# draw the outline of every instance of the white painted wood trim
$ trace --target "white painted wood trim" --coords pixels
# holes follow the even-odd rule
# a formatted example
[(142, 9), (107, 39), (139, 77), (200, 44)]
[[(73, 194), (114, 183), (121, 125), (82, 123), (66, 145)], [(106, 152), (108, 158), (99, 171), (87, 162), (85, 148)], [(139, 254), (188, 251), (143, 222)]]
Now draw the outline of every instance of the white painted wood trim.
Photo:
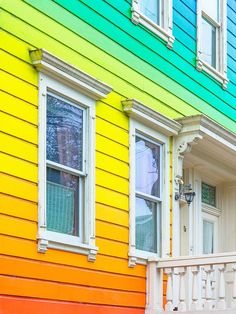
[(130, 135), (129, 139), (130, 141), (129, 145), (130, 149), (130, 197), (129, 206), (130, 204), (129, 215), (129, 267), (133, 267), (137, 264), (147, 264), (147, 260), (151, 257), (155, 259), (158, 255), (156, 253), (148, 252), (141, 251), (136, 249), (135, 244), (135, 174), (135, 135), (139, 132), (146, 135), (146, 137), (158, 142), (163, 145), (163, 173), (162, 178), (163, 194), (161, 198), (161, 226), (162, 230), (161, 247), (161, 257), (170, 256), (170, 208), (169, 203), (170, 195), (169, 185), (170, 179), (169, 148), (169, 138), (165, 135), (160, 133), (133, 119), (130, 119)]
[(190, 134), (194, 134), (194, 132), (198, 133), (200, 137), (208, 137), (213, 139), (218, 142), (218, 145), (229, 149), (236, 153), (236, 138), (234, 133), (230, 131), (211, 119), (204, 115), (197, 115), (176, 119), (181, 125), (182, 123), (182, 128), (179, 135), (183, 135), (187, 137)]
[(175, 38), (172, 33), (173, 22), (172, 21), (173, 9), (172, 0), (166, 0), (162, 1), (163, 19), (163, 27), (160, 26), (152, 21), (147, 17), (140, 11), (140, 1), (142, 0), (133, 0), (131, 9), (132, 13), (132, 22), (137, 25), (139, 23), (143, 25), (166, 42), (167, 48), (172, 49)]
[[(197, 0), (197, 50), (196, 63), (196, 67), (198, 71), (204, 71), (210, 75), (222, 84), (222, 89), (226, 89), (229, 81), (227, 77), (227, 12), (226, 14), (227, 9), (227, 5), (226, 0), (220, 0), (220, 23), (219, 23), (207, 15), (202, 9), (202, 1), (206, 0)], [(202, 49), (201, 42), (202, 24), (201, 21), (203, 15), (208, 20), (212, 23), (212, 24), (216, 26), (218, 33), (217, 44), (218, 48), (216, 54), (217, 52), (217, 67), (216, 69), (212, 67), (201, 58), (201, 53)]]
[(202, 203), (202, 211), (205, 213), (218, 217), (220, 217), (222, 213), (222, 210), (216, 207), (214, 207), (204, 203)]
[[(110, 87), (61, 60), (42, 49), (38, 49), (30, 52), (33, 63), (39, 72), (39, 139), (39, 179), (38, 232), (38, 251), (42, 253), (46, 252), (47, 248), (54, 248), (62, 250), (75, 252), (87, 255), (90, 262), (96, 260), (96, 254), (98, 249), (95, 245), (95, 104), (95, 100), (106, 96), (111, 91)], [(70, 100), (82, 107), (86, 112), (86, 123), (85, 142), (90, 144), (84, 149), (86, 162), (83, 175), (85, 182), (83, 220), (84, 227), (82, 240), (78, 237), (53, 232), (46, 230), (46, 134), (46, 98), (47, 92), (51, 92)]]
[(162, 268), (181, 267), (198, 266), (211, 265), (226, 264), (231, 263), (235, 263), (236, 259), (236, 252), (230, 252), (228, 253), (221, 253), (204, 255), (192, 256), (185, 256), (166, 258), (162, 258), (156, 259), (157, 263), (157, 269)]
[(142, 103), (134, 99), (127, 99), (122, 101), (124, 112), (126, 113), (132, 118), (140, 122), (157, 131), (169, 136), (172, 135), (177, 135), (181, 128), (181, 124), (180, 124), (174, 120), (167, 117), (161, 114)]
[(47, 75), (52, 76), (59, 81), (63, 81), (64, 84), (68, 84), (72, 86), (78, 90), (78, 89), (91, 98), (97, 100), (105, 97), (111, 92), (112, 88), (108, 85), (100, 81), (75, 67), (76, 66), (71, 65), (50, 53), (44, 49), (30, 50), (30, 56), (33, 64), (39, 72), (45, 73)]

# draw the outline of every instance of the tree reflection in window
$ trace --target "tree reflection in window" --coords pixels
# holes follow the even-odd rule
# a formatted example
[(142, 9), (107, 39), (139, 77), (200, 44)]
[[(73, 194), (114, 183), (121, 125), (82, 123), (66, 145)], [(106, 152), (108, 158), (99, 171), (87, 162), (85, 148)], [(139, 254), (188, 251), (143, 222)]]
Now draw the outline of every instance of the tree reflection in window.
[(82, 170), (83, 150), (83, 110), (78, 107), (71, 105), (64, 101), (49, 94), (47, 97), (47, 159), (52, 161), (75, 169)]

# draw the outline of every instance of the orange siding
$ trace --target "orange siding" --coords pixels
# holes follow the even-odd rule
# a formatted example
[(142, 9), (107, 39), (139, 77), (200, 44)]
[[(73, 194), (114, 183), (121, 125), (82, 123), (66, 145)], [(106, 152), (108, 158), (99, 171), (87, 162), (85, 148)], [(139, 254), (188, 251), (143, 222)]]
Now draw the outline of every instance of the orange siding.
[(143, 314), (143, 309), (135, 308), (111, 306), (95, 305), (91, 305), (78, 303), (66, 302), (57, 302), (50, 300), (38, 300), (26, 298), (8, 297), (0, 297), (0, 313), (3, 314), (7, 313), (14, 314), (42, 314), (46, 313), (55, 314), (101, 314)]

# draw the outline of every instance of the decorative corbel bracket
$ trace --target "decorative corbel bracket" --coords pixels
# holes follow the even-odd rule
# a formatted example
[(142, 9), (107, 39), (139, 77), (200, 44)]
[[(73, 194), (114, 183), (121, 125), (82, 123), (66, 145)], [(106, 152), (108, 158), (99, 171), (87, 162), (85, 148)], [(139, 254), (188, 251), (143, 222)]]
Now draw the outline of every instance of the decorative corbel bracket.
[(128, 266), (132, 268), (134, 268), (136, 266), (137, 262), (137, 258), (132, 256), (131, 257), (130, 255), (129, 260)]
[(97, 253), (97, 250), (91, 249), (89, 251), (88, 257), (88, 261), (93, 262), (95, 262)]
[(133, 0), (132, 5), (131, 12), (132, 10), (132, 19), (131, 19), (134, 24), (136, 24), (136, 25), (140, 23), (140, 18), (139, 9), (138, 0)]
[(190, 152), (192, 148), (192, 146), (198, 143), (198, 141), (202, 139), (203, 137), (200, 133), (200, 131), (196, 131), (188, 134), (181, 134), (177, 137), (175, 139), (174, 147), (175, 159), (175, 163), (174, 167), (175, 169), (174, 173), (175, 173), (174, 177), (174, 181), (175, 187), (174, 185), (175, 192), (179, 192), (179, 186), (182, 182), (183, 178), (183, 164), (184, 156), (185, 154)]
[(175, 42), (175, 37), (173, 36), (169, 36), (166, 44), (167, 48), (172, 49), (173, 48), (174, 40)]
[(41, 253), (46, 253), (48, 246), (48, 240), (41, 238), (39, 238), (38, 241), (38, 252)]

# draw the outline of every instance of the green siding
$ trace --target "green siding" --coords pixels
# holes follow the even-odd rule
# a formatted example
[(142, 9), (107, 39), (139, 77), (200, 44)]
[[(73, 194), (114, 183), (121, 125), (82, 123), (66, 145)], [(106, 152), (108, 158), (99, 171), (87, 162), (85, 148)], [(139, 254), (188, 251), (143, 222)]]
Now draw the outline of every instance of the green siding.
[[(187, 41), (180, 43), (178, 38), (185, 39), (177, 35), (174, 24), (174, 32), (176, 39), (173, 51), (168, 50), (158, 38), (146, 30), (144, 27), (136, 26), (130, 21), (130, 4), (124, 1), (114, 2), (115, 8), (108, 4), (108, 1), (102, 1), (93, 9), (93, 1), (71, 1), (57, 0), (55, 1), (74, 14), (72, 15), (65, 11), (59, 6), (52, 4), (51, 1), (37, 2), (30, 0), (26, 1), (35, 6), (40, 10), (45, 12), (53, 18), (83, 37), (113, 57), (128, 65), (135, 70), (146, 77), (169, 91), (174, 95), (199, 111), (209, 115), (217, 121), (228, 127), (232, 130), (235, 130), (235, 125), (230, 120), (236, 121), (234, 86), (230, 81), (227, 92), (223, 91), (219, 84), (205, 74), (197, 72), (194, 66), (195, 59), (194, 48), (190, 51), (186, 48), (188, 45)], [(188, 115), (185, 110), (178, 107), (178, 111)], [(185, 5), (183, 7), (188, 9), (193, 15), (193, 10)], [(177, 109), (172, 103), (166, 104)], [(153, 71), (157, 72), (155, 76), (152, 75)], [(81, 20), (74, 16), (78, 14)], [(186, 34), (186, 38), (191, 37)], [(185, 13), (184, 16), (190, 15)], [(163, 72), (164, 76), (159, 73)], [(63, 19), (59, 18), (63, 15)], [(147, 70), (152, 68), (152, 71)], [(225, 118), (227, 115), (229, 119)], [(93, 28), (89, 27), (90, 24)]]

